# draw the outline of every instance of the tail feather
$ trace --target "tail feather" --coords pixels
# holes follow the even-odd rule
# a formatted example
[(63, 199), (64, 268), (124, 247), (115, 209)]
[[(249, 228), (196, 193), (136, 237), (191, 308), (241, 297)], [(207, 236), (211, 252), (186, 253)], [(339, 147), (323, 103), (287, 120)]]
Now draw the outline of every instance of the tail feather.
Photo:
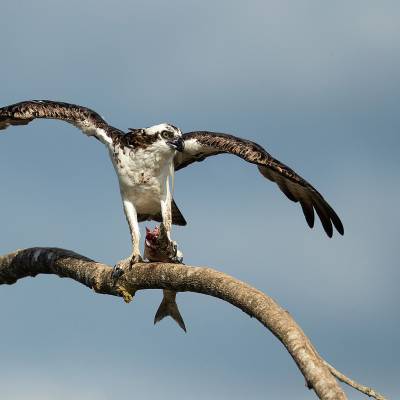
[(161, 303), (155, 315), (154, 324), (160, 321), (165, 317), (169, 316), (174, 319), (179, 326), (186, 332), (186, 329), (184, 321), (179, 311), (176, 301), (176, 292), (164, 289), (163, 292), (163, 298)]
[(176, 204), (174, 200), (172, 200), (172, 205), (171, 203), (172, 211), (172, 223), (176, 225), (185, 226), (187, 223), (184, 217)]
[[(184, 217), (173, 199), (172, 200), (171, 207), (172, 219), (172, 223), (175, 225), (183, 226), (187, 225), (187, 223)], [(163, 222), (161, 212), (157, 212), (159, 213), (151, 215), (149, 214), (138, 214), (138, 222), (142, 222), (148, 220), (153, 220), (159, 222)]]

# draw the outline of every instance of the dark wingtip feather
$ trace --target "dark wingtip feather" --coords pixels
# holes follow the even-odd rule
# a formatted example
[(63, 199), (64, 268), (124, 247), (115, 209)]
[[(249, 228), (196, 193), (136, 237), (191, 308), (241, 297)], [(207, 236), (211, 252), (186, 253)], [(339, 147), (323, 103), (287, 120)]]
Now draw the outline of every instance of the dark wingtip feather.
[(340, 235), (344, 235), (344, 228), (342, 223), (340, 219), (336, 213), (330, 205), (322, 198), (323, 202), (321, 205), (322, 208), (323, 206), (324, 212), (329, 218)]
[(300, 200), (300, 203), (306, 220), (309, 227), (312, 228), (314, 227), (315, 216), (314, 215), (314, 210), (312, 206), (313, 205), (311, 205), (305, 201)]
[(0, 116), (0, 130), (4, 130), (10, 126), (15, 125), (27, 125), (28, 123), (32, 121), (32, 119), (24, 119), (26, 120), (21, 119), (17, 119), (8, 117)]
[(313, 205), (320, 219), (325, 231), (330, 239), (333, 235), (333, 225), (337, 231), (340, 235), (344, 235), (344, 228), (342, 223), (340, 219), (336, 213), (333, 209), (325, 200), (319, 193), (318, 196), (313, 198)]
[(314, 199), (313, 202), (314, 207), (320, 219), (325, 232), (330, 239), (333, 235), (333, 229), (331, 220), (330, 216), (326, 210), (323, 205), (321, 205), (319, 200)]
[(344, 235), (344, 228), (342, 223), (340, 219), (334, 210), (330, 207), (331, 214), (331, 218), (334, 225), (336, 229), (340, 234), (340, 235)]

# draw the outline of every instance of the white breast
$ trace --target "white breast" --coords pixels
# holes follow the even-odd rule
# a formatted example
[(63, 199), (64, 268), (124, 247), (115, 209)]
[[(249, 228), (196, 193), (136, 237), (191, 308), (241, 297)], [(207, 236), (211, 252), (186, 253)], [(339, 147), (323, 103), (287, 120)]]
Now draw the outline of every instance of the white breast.
[(134, 204), (138, 213), (153, 214), (160, 211), (160, 198), (165, 193), (168, 175), (175, 151), (160, 147), (157, 142), (144, 149), (136, 149), (122, 148), (118, 146), (114, 148), (110, 148), (110, 155), (119, 180), (120, 188), (123, 198), (128, 199)]

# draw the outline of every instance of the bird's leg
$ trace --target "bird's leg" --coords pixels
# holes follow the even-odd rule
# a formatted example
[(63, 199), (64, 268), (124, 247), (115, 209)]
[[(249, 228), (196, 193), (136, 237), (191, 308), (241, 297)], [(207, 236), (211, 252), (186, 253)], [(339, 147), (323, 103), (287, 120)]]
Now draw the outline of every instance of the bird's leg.
[(168, 241), (169, 252), (172, 256), (170, 258), (171, 262), (182, 263), (183, 261), (183, 254), (178, 249), (176, 241), (171, 241), (172, 216), (172, 212), (171, 208), (172, 198), (169, 186), (168, 180), (167, 180), (165, 193), (161, 196), (161, 206), (162, 222), (160, 226), (160, 237), (166, 236), (166, 240)]
[(133, 264), (144, 261), (143, 260), (140, 254), (139, 243), (140, 245), (140, 234), (139, 225), (137, 219), (137, 213), (135, 208), (132, 202), (128, 200), (123, 197), (123, 205), (126, 218), (127, 219), (131, 235), (132, 247), (132, 254), (128, 258), (120, 260), (114, 267), (113, 276), (118, 277), (122, 275), (126, 271), (131, 269)]
[(167, 236), (168, 240), (171, 241), (172, 216), (172, 212), (171, 207), (172, 198), (170, 193), (168, 181), (167, 182), (166, 189), (161, 198), (161, 205), (162, 223), (164, 231), (163, 233)]
[(183, 253), (179, 250), (178, 249), (177, 242), (169, 239), (166, 229), (163, 223), (160, 224), (159, 243), (162, 245), (160, 246), (163, 250), (164, 248), (164, 252), (167, 256), (167, 262), (178, 263), (183, 263)]

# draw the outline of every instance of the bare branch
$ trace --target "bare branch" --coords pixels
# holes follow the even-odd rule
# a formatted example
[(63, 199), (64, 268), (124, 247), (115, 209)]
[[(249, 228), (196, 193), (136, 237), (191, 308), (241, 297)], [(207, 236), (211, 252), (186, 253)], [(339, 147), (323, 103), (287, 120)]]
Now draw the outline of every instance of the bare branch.
[(158, 263), (140, 263), (116, 280), (112, 279), (112, 268), (70, 251), (56, 248), (31, 248), (0, 256), (0, 284), (12, 284), (22, 278), (39, 274), (52, 274), (73, 279), (100, 293), (123, 297), (126, 302), (131, 301), (136, 291), (143, 289), (168, 289), (178, 292), (191, 291), (217, 297), (232, 304), (259, 321), (279, 339), (291, 355), (305, 378), (308, 387), (313, 389), (321, 400), (345, 400), (346, 396), (334, 376), (368, 395), (380, 400), (385, 399), (371, 389), (367, 393), (362, 386), (357, 384), (337, 371), (322, 359), (304, 333), (287, 311), (281, 308), (274, 300), (258, 290), (230, 276), (207, 267), (192, 267), (180, 264)]
[(339, 380), (344, 383), (345, 383), (350, 386), (364, 394), (368, 395), (367, 396), (375, 398), (377, 400), (387, 400), (384, 396), (373, 389), (369, 387), (360, 384), (349, 378), (345, 375), (336, 369), (334, 367), (324, 360), (323, 359), (324, 364), (328, 367), (332, 374), (334, 376)]

